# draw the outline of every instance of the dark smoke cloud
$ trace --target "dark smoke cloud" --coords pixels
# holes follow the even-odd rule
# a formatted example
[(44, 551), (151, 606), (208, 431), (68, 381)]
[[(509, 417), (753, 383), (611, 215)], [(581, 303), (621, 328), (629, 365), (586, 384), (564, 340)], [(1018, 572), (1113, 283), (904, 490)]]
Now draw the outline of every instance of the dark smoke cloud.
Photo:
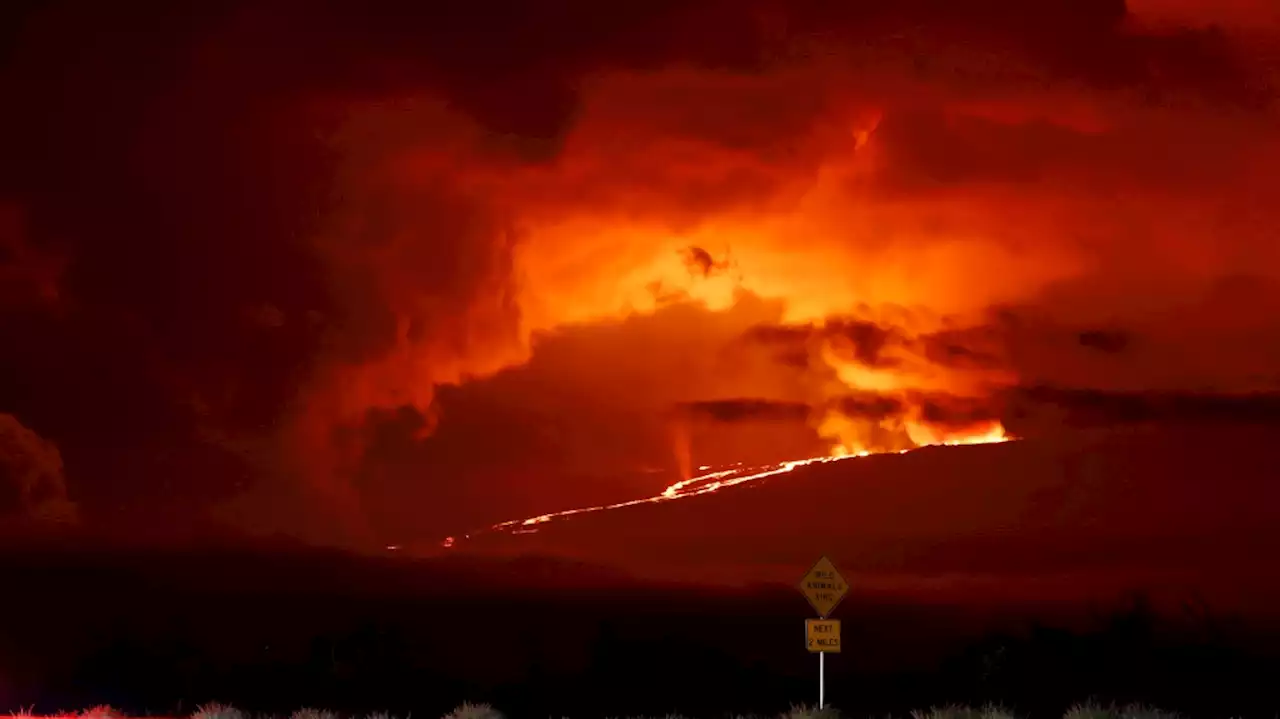
[(729, 260), (718, 260), (708, 251), (699, 247), (690, 247), (685, 252), (683, 258), (691, 273), (704, 278), (711, 276), (715, 273), (727, 270), (730, 266)]
[(726, 423), (750, 421), (767, 422), (803, 422), (810, 416), (812, 409), (804, 403), (755, 398), (736, 398), (732, 399), (695, 401), (678, 405), (675, 409), (677, 416), (689, 419), (699, 419)]
[(913, 408), (919, 408), (919, 418), (939, 426), (966, 427), (985, 421), (1001, 419), (1002, 407), (998, 398), (976, 398), (955, 396), (938, 393), (907, 393), (903, 395), (892, 395), (864, 392), (810, 404), (800, 402), (758, 398), (743, 398), (686, 402), (676, 406), (673, 411), (677, 417), (725, 423), (750, 422), (805, 422), (827, 410), (835, 409), (845, 416), (877, 422), (905, 418)]
[(998, 335), (994, 328), (980, 327), (981, 328), (959, 331), (945, 330), (922, 335), (917, 340), (917, 345), (924, 358), (934, 364), (949, 368), (983, 370), (996, 369), (1004, 365), (1005, 361), (1001, 355)]
[(1130, 345), (1131, 339), (1128, 333), (1121, 331), (1097, 330), (1085, 330), (1078, 334), (1078, 343), (1085, 347), (1107, 353), (1116, 353), (1124, 351)]
[(908, 370), (920, 365), (949, 370), (984, 372), (1008, 369), (1010, 365), (1009, 348), (1013, 336), (1008, 328), (999, 323), (913, 333), (907, 322), (895, 323), (891, 320), (844, 318), (832, 318), (820, 324), (752, 327), (742, 338), (749, 343), (759, 344), (771, 349), (779, 362), (799, 366), (820, 362), (823, 354), (828, 353), (838, 361), (856, 364), (869, 369)]
[(1051, 414), (1053, 420), (1072, 427), (1112, 427), (1149, 423), (1172, 424), (1280, 424), (1280, 393), (1220, 394), (1153, 392), (1121, 392), (1041, 386), (1015, 388), (995, 396), (977, 398), (940, 394), (907, 393), (904, 397), (867, 392), (812, 404), (759, 398), (745, 398), (686, 402), (672, 409), (676, 417), (724, 423), (755, 422), (783, 422), (802, 423), (826, 410), (834, 409), (845, 416), (874, 422), (905, 418), (913, 407), (919, 410), (915, 417), (942, 427), (966, 427), (997, 419), (1026, 431), (1029, 427), (1028, 418), (1042, 419)]
[(768, 348), (777, 362), (798, 366), (816, 362), (825, 351), (843, 361), (872, 369), (965, 373), (1001, 384), (1038, 384), (1140, 390), (1157, 386), (1164, 391), (1178, 391), (1192, 384), (1211, 394), (1267, 392), (1279, 386), (1280, 376), (1266, 368), (1280, 357), (1280, 338), (1270, 319), (1280, 308), (1280, 285), (1270, 278), (1233, 276), (1188, 291), (1164, 307), (1133, 313), (1126, 327), (1113, 320), (1101, 326), (1090, 322), (1107, 314), (1091, 310), (1080, 297), (1090, 283), (1057, 287), (1041, 305), (993, 309), (975, 323), (959, 324), (944, 318), (947, 329), (914, 331), (909, 317), (894, 319), (839, 319), (818, 323), (751, 327), (743, 336), (744, 342)]
[(1003, 419), (1004, 407), (1000, 396), (970, 397), (937, 392), (908, 392), (890, 394), (867, 392), (844, 396), (822, 404), (818, 409), (835, 409), (845, 416), (878, 422), (890, 419), (918, 419), (935, 426), (946, 428), (966, 428), (990, 421)]
[(1163, 424), (1280, 424), (1280, 393), (1218, 394), (1183, 392), (1124, 392), (1042, 386), (1015, 389), (1010, 400), (1013, 414), (1042, 415), (1052, 413), (1053, 418), (1073, 426), (1089, 426), (1102, 427), (1126, 424), (1158, 423)]
[[(1200, 389), (1158, 388), (1153, 368), (1177, 366), (1212, 337), (1223, 337), (1231, 317), (1242, 319), (1271, 305), (1272, 283), (1240, 280), (1216, 285), (1204, 300), (1193, 301), (1175, 328), (1155, 323), (1139, 330), (1080, 327), (1046, 316), (1043, 309), (1006, 309), (992, 313), (987, 323), (913, 335), (904, 324), (847, 320), (818, 325), (756, 326), (744, 334), (745, 341), (771, 348), (775, 361), (791, 364), (780, 351), (799, 353), (816, 363), (824, 348), (845, 344), (847, 351), (837, 354), (840, 360), (871, 368), (918, 368), (924, 376), (936, 370), (970, 372), (993, 380), (986, 391), (974, 395), (910, 390), (883, 394), (868, 392), (811, 407), (811, 413), (830, 409), (850, 418), (875, 422), (908, 416), (938, 425), (962, 427), (999, 419), (1017, 436), (1052, 433), (1067, 427), (1114, 427), (1135, 424), (1273, 423), (1279, 419), (1275, 376), (1233, 375), (1230, 363), (1199, 376)], [(1243, 355), (1247, 361), (1263, 362), (1270, 345), (1256, 341), (1252, 352)], [(1192, 365), (1201, 372), (1218, 365)], [(1085, 386), (1061, 383), (1084, 380)], [(1240, 355), (1235, 349), (1221, 358)], [(1048, 378), (1038, 385), (1033, 378)]]
[(910, 341), (900, 327), (854, 318), (833, 318), (820, 325), (764, 326), (753, 327), (744, 335), (744, 339), (777, 349), (784, 357), (791, 353), (807, 350), (817, 350), (824, 346), (833, 347), (841, 357), (868, 367), (879, 367), (896, 365), (898, 359), (886, 351), (901, 348)]
[[(823, 57), (811, 47), (834, 46), (868, 71), (857, 87), (892, 108), (877, 127), (878, 168), (867, 180), (882, 198), (945, 198), (962, 186), (1151, 187), (1170, 192), (1198, 190), (1205, 176), (1232, 177), (1233, 162), (1253, 151), (1252, 137), (1225, 120), (1206, 131), (1128, 121), (1110, 129), (1053, 97), (1054, 118), (1026, 117), (999, 102), (1006, 94), (1068, 85), (1138, 97), (1145, 106), (1206, 105), (1252, 127), (1274, 96), (1265, 70), (1247, 64), (1221, 30), (1133, 33), (1120, 0), (953, 2), (559, 2), (385, 3), (375, 12), (348, 0), (243, 2), (204, 7), (72, 1), (5, 4), (0, 73), (7, 109), (0, 121), (0, 211), (0, 408), (36, 428), (61, 450), (70, 491), (86, 514), (113, 516), (118, 507), (180, 523), (220, 502), (268, 484), (265, 518), (287, 519), (311, 489), (312, 457), (356, 475), (369, 451), (392, 455), (449, 418), (429, 412), (440, 384), (460, 383), (529, 358), (522, 334), (535, 312), (512, 299), (522, 283), (511, 258), (524, 240), (511, 206), (475, 188), (562, 160), (592, 79), (607, 71), (695, 67), (760, 80), (777, 57)], [(824, 84), (783, 77), (772, 84), (679, 85), (600, 103), (686, 144), (708, 143), (734, 160), (730, 172), (705, 174), (700, 154), (678, 164), (646, 145), (639, 159), (620, 151), (558, 184), (531, 182), (520, 201), (548, 212), (567, 202), (663, 216), (667, 227), (691, 227), (711, 209), (756, 207), (780, 192), (788, 173), (811, 177), (821, 163), (797, 143), (835, 103)], [(1075, 379), (1057, 352), (1062, 348), (1137, 367), (1171, 345), (1135, 326), (1129, 343), (1087, 333), (1098, 324), (1089, 316), (1069, 330), (981, 338), (918, 334), (856, 318), (822, 333), (778, 324), (753, 332), (792, 370), (820, 367), (814, 350), (831, 341), (854, 362), (887, 368), (911, 358), (929, 365)], [(1224, 213), (1242, 226), (1222, 240), (1242, 264), (1264, 264), (1246, 253), (1247, 240), (1269, 224), (1240, 211)], [(1045, 303), (1078, 306), (1077, 298), (1105, 297), (1094, 283), (1061, 286)], [(1257, 307), (1254, 289), (1226, 286), (1215, 301), (1219, 308)], [(702, 248), (691, 266), (707, 279), (719, 272), (720, 248)], [(991, 102), (954, 117), (938, 110), (954, 96)], [(1113, 383), (1141, 373), (1107, 366), (1086, 371)], [(892, 411), (873, 402), (846, 408), (874, 416)], [(297, 531), (328, 532), (328, 516)], [(681, 100), (716, 99), (678, 112)]]
[(920, 408), (920, 418), (928, 423), (948, 427), (967, 427), (986, 421), (1002, 419), (1002, 409), (998, 403), (991, 398), (979, 398), (939, 394), (935, 393), (916, 397), (915, 401)]
[(899, 398), (880, 395), (873, 393), (862, 393), (854, 395), (848, 395), (841, 397), (833, 403), (835, 408), (844, 415), (878, 422), (889, 418), (901, 416), (905, 410), (903, 401)]
[(895, 364), (895, 359), (884, 355), (884, 348), (892, 342), (901, 340), (895, 336), (893, 330), (869, 322), (846, 321), (827, 324), (824, 328), (826, 337), (837, 341), (841, 355), (850, 355), (859, 363), (869, 367), (874, 367)]

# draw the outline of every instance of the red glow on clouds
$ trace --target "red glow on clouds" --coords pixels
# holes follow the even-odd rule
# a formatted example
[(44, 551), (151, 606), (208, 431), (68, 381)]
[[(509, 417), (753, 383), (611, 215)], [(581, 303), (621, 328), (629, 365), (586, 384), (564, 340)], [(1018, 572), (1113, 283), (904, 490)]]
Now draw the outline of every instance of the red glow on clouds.
[[(66, 458), (63, 504), (118, 526), (213, 516), (238, 528), (376, 548), (573, 507), (598, 508), (703, 495), (807, 463), (935, 445), (1055, 434), (1084, 414), (1103, 424), (1156, 407), (1184, 411), (1183, 394), (1234, 397), (1277, 390), (1280, 358), (1280, 197), (1274, 2), (1139, 0), (1126, 4), (1080, 1), (921, 13), (914, 5), (847, 10), (756, 5), (741, 16), (698, 3), (670, 11), (644, 5), (573, 19), (537, 49), (492, 39), (516, 37), (539, 12), (522, 6), (499, 18), (361, 13), (340, 3), (300, 14), (288, 3), (252, 3), (208, 19), (156, 18), (172, 32), (114, 33), (102, 29), (136, 21), (89, 7), (33, 14), (15, 45), (11, 115), (0, 209), (0, 343), (14, 348), (1, 368), (0, 411), (51, 447), (21, 457)], [(755, 468), (697, 475), (696, 465)], [(73, 61), (84, 47), (99, 48), (98, 62)]]

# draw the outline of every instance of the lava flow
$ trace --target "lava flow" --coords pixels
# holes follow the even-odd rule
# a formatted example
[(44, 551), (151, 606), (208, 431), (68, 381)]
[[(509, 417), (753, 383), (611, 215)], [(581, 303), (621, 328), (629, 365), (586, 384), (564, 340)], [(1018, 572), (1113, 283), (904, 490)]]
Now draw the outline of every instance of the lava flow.
[[(558, 511), (521, 519), (504, 521), (461, 536), (463, 540), (472, 539), (478, 535), (493, 532), (506, 532), (512, 534), (527, 534), (537, 532), (537, 525), (585, 514), (647, 504), (655, 504), (712, 493), (724, 488), (748, 483), (787, 473), (804, 466), (830, 463), (877, 454), (902, 454), (927, 446), (954, 446), (999, 443), (1017, 439), (1005, 432), (1002, 425), (996, 424), (986, 431), (936, 442), (925, 442), (915, 447), (894, 452), (877, 452), (865, 450), (851, 452), (842, 447), (836, 447), (830, 455), (787, 461), (773, 465), (743, 466), (740, 462), (727, 469), (713, 471), (671, 484), (658, 495), (609, 504)], [(441, 541), (441, 546), (448, 548), (455, 547), (459, 539), (451, 536)], [(704, 465), (698, 468), (704, 471), (712, 468)]]

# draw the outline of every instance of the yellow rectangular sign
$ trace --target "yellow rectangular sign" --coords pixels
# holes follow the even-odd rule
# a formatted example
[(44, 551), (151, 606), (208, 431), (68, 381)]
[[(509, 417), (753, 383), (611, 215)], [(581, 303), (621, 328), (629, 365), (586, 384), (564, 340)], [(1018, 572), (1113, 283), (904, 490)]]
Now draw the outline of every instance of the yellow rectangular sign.
[(840, 620), (816, 619), (805, 619), (807, 647), (810, 652), (819, 653), (841, 653), (841, 631)]

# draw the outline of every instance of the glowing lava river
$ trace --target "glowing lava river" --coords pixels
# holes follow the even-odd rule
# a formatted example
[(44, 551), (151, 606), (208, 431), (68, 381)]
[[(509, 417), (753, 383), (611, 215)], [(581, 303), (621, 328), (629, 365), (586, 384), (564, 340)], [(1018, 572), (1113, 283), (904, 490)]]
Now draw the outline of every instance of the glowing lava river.
[[(744, 465), (740, 463), (683, 480), (670, 485), (657, 495), (608, 504), (563, 510), (520, 519), (504, 521), (457, 537), (447, 537), (440, 542), (440, 546), (451, 549), (461, 542), (492, 533), (523, 534), (537, 533), (539, 525), (569, 519), (575, 516), (648, 504), (655, 504), (713, 493), (725, 488), (754, 482), (790, 472), (800, 467), (836, 462), (879, 454), (891, 454), (895, 452), (848, 451), (838, 448), (829, 455), (788, 461), (771, 465)], [(922, 444), (911, 449), (897, 450), (898, 455), (929, 446), (954, 446), (998, 443), (1016, 440), (999, 426), (985, 433)], [(706, 465), (698, 467), (701, 472), (714, 469)]]

